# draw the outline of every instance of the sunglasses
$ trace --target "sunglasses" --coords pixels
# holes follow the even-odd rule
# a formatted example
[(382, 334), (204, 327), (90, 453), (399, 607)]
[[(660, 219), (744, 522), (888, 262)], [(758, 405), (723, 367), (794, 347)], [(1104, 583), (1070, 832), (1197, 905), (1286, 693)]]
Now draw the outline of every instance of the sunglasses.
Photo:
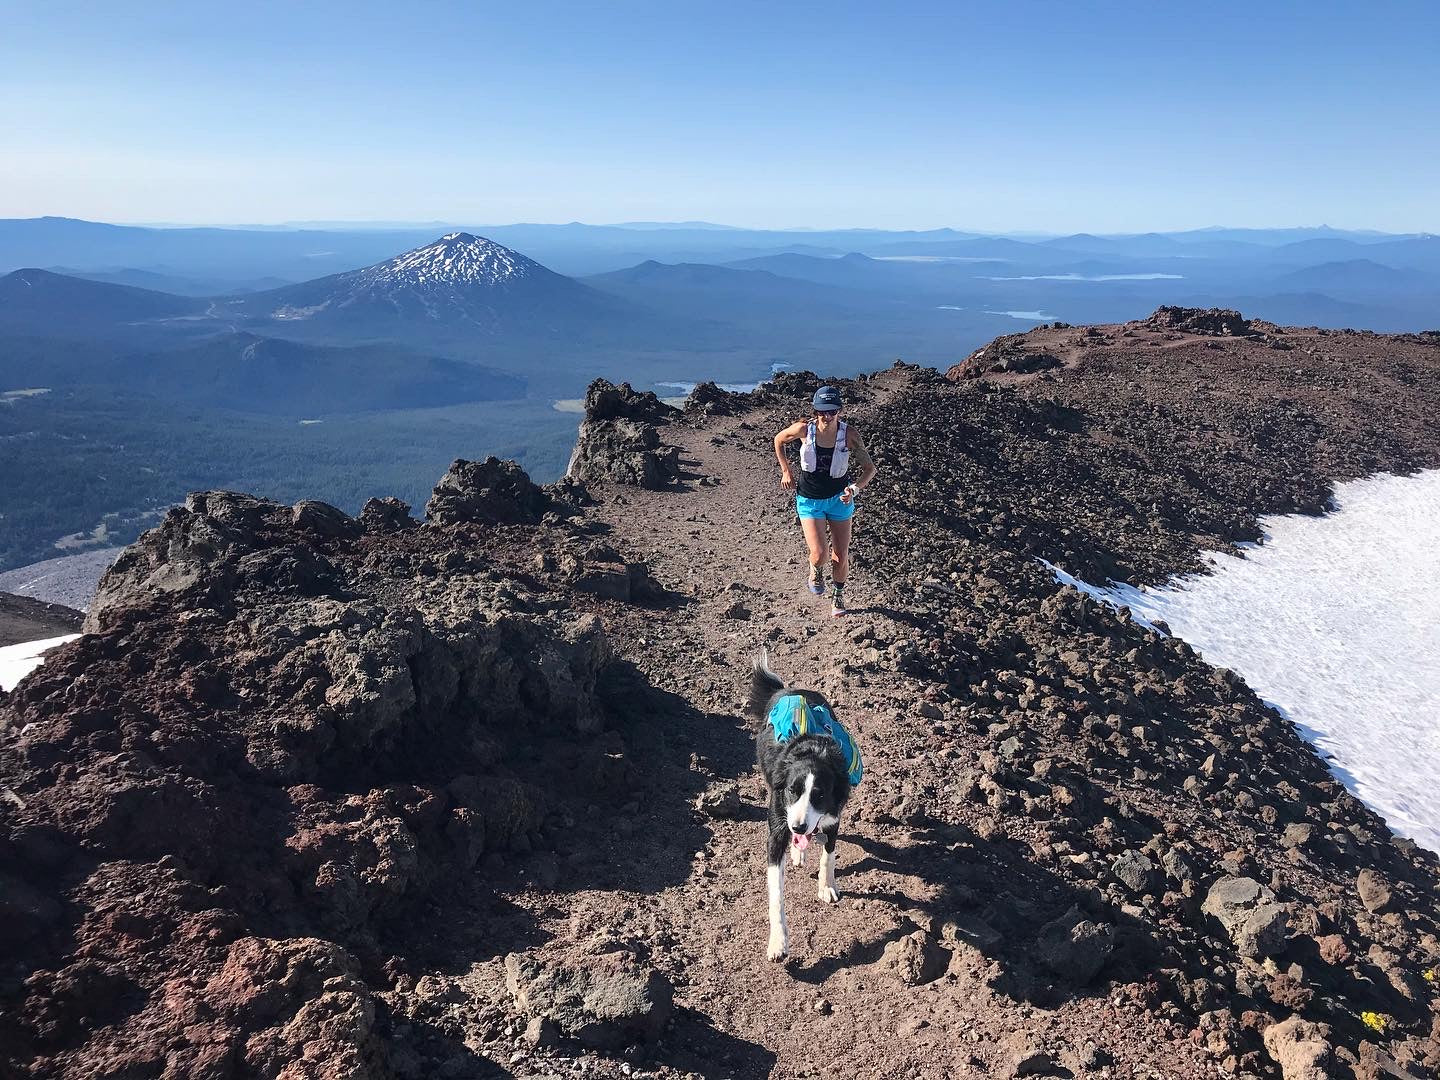
[(837, 414), (839, 410), (837, 409), (818, 409), (814, 411), (819, 415), (824, 416), (833, 416)]

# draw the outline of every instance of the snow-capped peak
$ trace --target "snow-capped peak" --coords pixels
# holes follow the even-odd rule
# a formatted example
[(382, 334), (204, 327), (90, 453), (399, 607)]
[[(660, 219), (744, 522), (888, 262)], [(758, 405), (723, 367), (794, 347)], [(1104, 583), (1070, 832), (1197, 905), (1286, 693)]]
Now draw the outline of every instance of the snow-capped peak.
[(493, 241), (464, 232), (454, 232), (429, 245), (411, 250), (387, 261), (359, 271), (357, 285), (364, 287), (418, 286), (422, 287), (498, 285), (531, 276), (542, 269), (537, 263)]

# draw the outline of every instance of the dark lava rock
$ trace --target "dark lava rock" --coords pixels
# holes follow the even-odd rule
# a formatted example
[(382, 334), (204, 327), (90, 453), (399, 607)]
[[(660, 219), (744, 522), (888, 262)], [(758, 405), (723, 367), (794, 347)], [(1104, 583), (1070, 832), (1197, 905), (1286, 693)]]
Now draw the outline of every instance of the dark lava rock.
[(1203, 913), (1213, 917), (1220, 923), (1242, 956), (1256, 959), (1275, 955), (1283, 951), (1287, 942), (1288, 920), (1285, 910), (1275, 903), (1274, 892), (1253, 879), (1246, 877), (1225, 877), (1212, 885), (1202, 905)]
[(656, 425), (676, 418), (681, 414), (651, 392), (637, 393), (626, 383), (617, 387), (603, 379), (597, 379), (588, 388), (585, 413), (566, 473), (567, 479), (580, 483), (614, 483), (653, 489), (665, 488), (679, 478), (678, 450), (661, 444)]
[(292, 521), (295, 527), (328, 538), (356, 536), (360, 530), (359, 524), (351, 517), (332, 505), (316, 500), (303, 500), (292, 507)]
[(1251, 322), (1237, 311), (1229, 309), (1205, 309), (1174, 306), (1161, 306), (1144, 321), (1144, 326), (1187, 333), (1220, 336), (1247, 336), (1253, 333)]
[(999, 337), (959, 364), (952, 366), (946, 373), (946, 378), (956, 381), (977, 378), (989, 373), (1028, 374), (1061, 366), (1062, 361), (1052, 353), (1035, 348), (1024, 333)]
[(593, 1049), (617, 1051), (637, 1042), (654, 1043), (660, 1036), (672, 1010), (673, 989), (661, 974), (624, 951), (585, 957), (582, 964), (512, 953), (505, 958), (507, 985), (522, 1015), (550, 1020), (561, 1034)]
[(0, 592), (0, 646), (46, 639), (79, 632), (84, 620), (84, 613), (58, 603), (49, 603), (25, 596)]
[(1089, 985), (1101, 971), (1115, 947), (1114, 927), (1087, 919), (1075, 906), (1042, 928), (1036, 944), (1037, 955), (1042, 965), (1075, 986)]
[(553, 506), (550, 496), (533, 483), (523, 469), (514, 462), (490, 456), (480, 463), (457, 458), (436, 486), (426, 506), (426, 520), (439, 525), (470, 523), (512, 524), (538, 522)]
[(377, 534), (393, 532), (412, 527), (417, 524), (411, 516), (411, 506), (398, 498), (387, 496), (367, 500), (359, 515), (359, 521), (366, 532)]
[(1152, 890), (1156, 872), (1155, 864), (1146, 856), (1135, 850), (1129, 850), (1122, 853), (1112, 864), (1112, 873), (1131, 894), (1144, 895)]
[(739, 411), (745, 407), (746, 398), (742, 395), (725, 390), (712, 381), (698, 383), (687, 397), (682, 408), (686, 414), (699, 413), (707, 415), (726, 415)]
[(1372, 913), (1382, 914), (1391, 909), (1393, 905), (1393, 895), (1392, 888), (1383, 876), (1373, 870), (1367, 868), (1359, 872), (1356, 883), (1357, 894), (1365, 908)]

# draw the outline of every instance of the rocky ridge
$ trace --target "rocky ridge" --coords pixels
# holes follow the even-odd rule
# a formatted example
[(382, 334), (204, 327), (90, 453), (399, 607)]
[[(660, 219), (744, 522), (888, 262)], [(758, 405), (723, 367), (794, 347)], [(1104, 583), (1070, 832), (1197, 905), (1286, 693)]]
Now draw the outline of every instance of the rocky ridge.
[[(770, 435), (802, 411), (816, 377), (790, 373), (745, 396), (708, 389), (680, 413), (621, 388), (592, 387), (592, 437), (566, 485), (539, 489), (507, 462), (455, 463), (418, 524), (402, 504), (375, 500), (356, 520), (318, 502), (286, 507), (230, 493), (197, 494), (124, 555), (104, 581), (82, 639), (58, 651), (0, 707), (0, 943), (0, 1060), (21, 1075), (410, 1077), (487, 1075), (1430, 1076), (1437, 1067), (1437, 859), (1390, 834), (1236, 675), (1209, 667), (1185, 645), (1054, 583), (1039, 557), (1086, 577), (1152, 580), (1196, 566), (1199, 550), (1255, 536), (1258, 514), (1323, 507), (1334, 478), (1440, 463), (1428, 418), (1440, 402), (1440, 349), (1434, 340), (1274, 328), (1244, 336), (1166, 322), (1039, 329), (1016, 347), (1061, 361), (1031, 375), (1003, 369), (958, 381), (904, 365), (843, 386), (883, 472), (861, 508), (852, 618), (832, 621), (797, 592), (804, 557), (775, 481)], [(830, 692), (862, 738), (868, 769), (840, 844), (841, 904), (821, 910), (790, 892), (795, 955), (783, 969), (763, 962), (764, 902), (751, 745), (737, 709), (747, 657), (764, 644), (784, 674)], [(611, 463), (654, 452), (674, 466), (661, 483)]]

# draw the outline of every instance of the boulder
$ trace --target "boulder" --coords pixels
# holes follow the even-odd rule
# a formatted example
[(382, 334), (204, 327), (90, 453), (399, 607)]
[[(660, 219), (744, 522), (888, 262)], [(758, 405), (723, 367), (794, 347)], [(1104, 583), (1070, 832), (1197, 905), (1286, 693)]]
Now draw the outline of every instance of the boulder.
[(1135, 850), (1127, 850), (1117, 857), (1112, 866), (1112, 872), (1116, 879), (1133, 895), (1144, 895), (1152, 891), (1156, 874), (1156, 866), (1151, 860), (1140, 852)]
[(353, 537), (360, 532), (360, 525), (347, 514), (330, 504), (316, 500), (303, 500), (292, 506), (292, 522), (295, 527), (325, 538)]
[(1357, 893), (1361, 902), (1368, 911), (1378, 914), (1382, 914), (1392, 909), (1393, 903), (1393, 893), (1390, 885), (1383, 876), (1373, 870), (1367, 868), (1360, 871), (1357, 877), (1356, 885)]
[(685, 414), (700, 413), (706, 415), (724, 415), (733, 413), (743, 408), (744, 398), (740, 395), (723, 389), (711, 380), (697, 384), (685, 400), (683, 407)]
[(410, 515), (411, 506), (398, 498), (387, 496), (367, 500), (360, 512), (359, 519), (361, 526), (369, 533), (388, 533), (411, 527), (417, 524)]
[(1077, 907), (1071, 907), (1067, 912), (1044, 926), (1037, 940), (1036, 948), (1038, 958), (1045, 967), (1074, 986), (1085, 986), (1092, 982), (1101, 971), (1115, 947), (1114, 928), (1108, 924), (1097, 923), (1086, 918)]
[(538, 522), (553, 506), (550, 497), (529, 479), (528, 474), (515, 462), (491, 456), (479, 463), (462, 459), (455, 460), (436, 486), (426, 506), (426, 520), (437, 525), (453, 525), (463, 523), (518, 524)]
[(1329, 1042), (1330, 1030), (1327, 1026), (1293, 1017), (1285, 1021), (1268, 1027), (1263, 1031), (1263, 1042), (1267, 1053), (1279, 1068), (1284, 1080), (1331, 1080), (1332, 1047)]
[(637, 1042), (653, 1043), (659, 1038), (672, 1011), (673, 988), (663, 976), (626, 951), (614, 951), (584, 958), (583, 964), (513, 952), (505, 958), (507, 985), (520, 1012), (531, 1019), (542, 1018), (551, 1022), (560, 1034), (592, 1049), (617, 1052)]
[(1216, 918), (1243, 957), (1258, 959), (1279, 954), (1287, 946), (1288, 918), (1284, 908), (1275, 903), (1274, 893), (1251, 877), (1224, 877), (1212, 885), (1202, 905), (1203, 914)]
[(952, 366), (946, 373), (946, 378), (955, 381), (979, 378), (989, 373), (1028, 374), (1061, 366), (1062, 361), (1052, 353), (1035, 348), (1024, 333), (997, 338), (961, 363)]
[(1175, 306), (1161, 306), (1144, 321), (1143, 325), (1150, 328), (1213, 336), (1250, 336), (1256, 333), (1252, 323), (1237, 311), (1230, 309), (1206, 309)]
[(887, 945), (882, 955), (881, 964), (893, 973), (905, 986), (917, 986), (933, 981), (945, 973), (952, 954), (922, 930), (917, 930)]
[(652, 393), (637, 393), (626, 383), (618, 387), (600, 378), (588, 388), (585, 413), (566, 473), (566, 479), (579, 484), (612, 483), (660, 490), (679, 478), (678, 450), (662, 444), (655, 426), (679, 416), (679, 411), (661, 401)]

